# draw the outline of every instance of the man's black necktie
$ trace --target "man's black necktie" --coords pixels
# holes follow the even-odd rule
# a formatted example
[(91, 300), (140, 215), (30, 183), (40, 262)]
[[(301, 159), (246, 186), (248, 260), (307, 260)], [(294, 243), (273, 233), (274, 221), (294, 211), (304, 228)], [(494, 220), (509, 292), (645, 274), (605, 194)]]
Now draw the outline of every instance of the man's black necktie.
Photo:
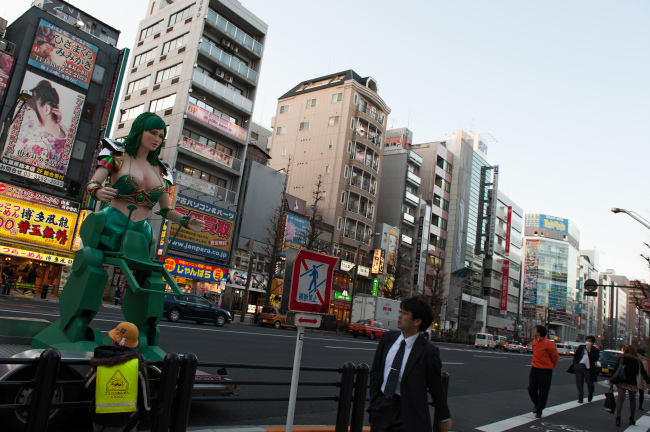
[(399, 376), (405, 352), (406, 341), (403, 339), (393, 361), (386, 384), (384, 393), (387, 398), (392, 397), (395, 393), (397, 386), (399, 382)]

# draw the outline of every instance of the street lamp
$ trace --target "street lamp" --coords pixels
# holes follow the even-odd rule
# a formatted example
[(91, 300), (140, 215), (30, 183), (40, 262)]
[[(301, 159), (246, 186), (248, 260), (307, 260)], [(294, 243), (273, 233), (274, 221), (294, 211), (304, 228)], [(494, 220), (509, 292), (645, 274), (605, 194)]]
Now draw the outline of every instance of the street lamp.
[(358, 270), (359, 263), (359, 259), (361, 244), (364, 243), (373, 237), (381, 235), (381, 233), (374, 233), (365, 237), (361, 240), (357, 246), (357, 250), (356, 253), (354, 270), (352, 287), (350, 295), (350, 315), (349, 322), (351, 322), (354, 296), (356, 289)]
[(633, 211), (628, 211), (623, 209), (617, 208), (612, 208), (611, 211), (616, 214), (621, 213), (625, 213), (643, 225), (647, 228), (650, 229), (650, 222), (645, 219)]

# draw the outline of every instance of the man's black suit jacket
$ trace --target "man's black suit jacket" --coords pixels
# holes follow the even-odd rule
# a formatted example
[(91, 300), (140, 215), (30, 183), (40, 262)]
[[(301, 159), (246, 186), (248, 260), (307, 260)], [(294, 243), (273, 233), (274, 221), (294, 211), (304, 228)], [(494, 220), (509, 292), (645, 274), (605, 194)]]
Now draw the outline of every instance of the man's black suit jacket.
[[(589, 360), (590, 364), (590, 370), (592, 381), (596, 381), (600, 368), (596, 368), (596, 363), (599, 359), (600, 351), (593, 345), (592, 348), (588, 355)], [(582, 359), (584, 355), (584, 350), (586, 349), (586, 345), (582, 344), (575, 350), (573, 361), (575, 365), (578, 365)]]
[[(427, 391), (431, 394), (435, 409), (439, 412), (440, 419), (447, 419), (451, 417), (441, 382), (441, 362), (438, 348), (429, 342), (420, 334), (413, 345), (406, 364), (400, 385), (402, 417), (405, 432), (432, 432), (432, 423), (429, 413)], [(387, 354), (399, 336), (401, 332), (392, 331), (383, 334), (378, 345), (370, 373), (370, 392), (371, 400), (368, 412), (374, 416), (373, 407), (376, 400), (381, 397), (385, 397), (381, 390), (384, 379), (384, 371)]]

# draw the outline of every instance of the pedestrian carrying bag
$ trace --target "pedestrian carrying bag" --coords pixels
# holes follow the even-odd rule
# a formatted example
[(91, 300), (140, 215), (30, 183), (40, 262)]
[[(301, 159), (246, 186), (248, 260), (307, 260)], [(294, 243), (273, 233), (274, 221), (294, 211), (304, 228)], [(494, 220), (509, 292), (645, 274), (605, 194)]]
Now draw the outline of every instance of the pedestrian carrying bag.
[(625, 378), (626, 372), (626, 366), (622, 364), (620, 364), (617, 369), (612, 376), (610, 380), (610, 383), (614, 384), (618, 384), (623, 382)]
[(610, 387), (610, 391), (605, 393), (605, 405), (604, 403), (605, 410), (609, 411), (610, 413), (614, 413), (616, 409), (616, 403), (613, 392), (613, 387)]
[(576, 372), (575, 368), (575, 364), (573, 362), (569, 367), (567, 371), (567, 372), (571, 374), (575, 374)]

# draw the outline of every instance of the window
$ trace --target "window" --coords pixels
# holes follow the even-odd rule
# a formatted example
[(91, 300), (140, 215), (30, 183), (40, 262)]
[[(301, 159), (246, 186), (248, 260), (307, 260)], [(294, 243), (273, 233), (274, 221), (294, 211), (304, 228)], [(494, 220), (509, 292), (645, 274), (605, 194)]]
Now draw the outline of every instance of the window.
[(97, 84), (102, 85), (105, 72), (105, 68), (102, 67), (96, 64), (94, 65), (91, 81)]
[(130, 120), (135, 118), (142, 113), (143, 113), (144, 109), (144, 104), (142, 104), (135, 107), (127, 109), (125, 109), (124, 113), (122, 113), (120, 120), (120, 122), (122, 122)]
[(259, 134), (255, 132), (251, 131), (250, 136), (251, 139), (254, 140), (258, 140), (259, 138)]
[(333, 140), (330, 140), (328, 146), (329, 149), (333, 148)]
[(346, 194), (344, 190), (343, 192), (342, 190), (341, 195), (340, 203), (343, 204), (345, 203), (345, 198)]
[(182, 70), (182, 63), (178, 64), (159, 71), (158, 71), (156, 75), (155, 84), (162, 82), (180, 75)]
[(338, 217), (337, 224), (337, 230), (339, 230), (340, 231), (342, 227), (343, 221), (342, 217)]
[(322, 197), (325, 198), (326, 196), (327, 191), (325, 190), (323, 190), (322, 193)]
[(289, 112), (290, 105), (284, 105), (280, 106), (280, 114), (283, 114)]
[(286, 126), (280, 126), (276, 128), (276, 135), (282, 135), (286, 134)]
[(205, 137), (197, 133), (185, 128), (182, 132), (182, 136), (183, 135), (200, 143), (223, 153), (230, 156), (233, 156), (233, 150), (230, 148)]
[(358, 94), (355, 93), (353, 99), (353, 104), (356, 106), (358, 102)]
[(349, 174), (349, 167), (346, 165), (344, 168), (344, 178), (348, 178)]
[(285, 146), (282, 150), (282, 155), (286, 155), (286, 148)]
[(310, 126), (310, 122), (306, 121), (308, 122), (301, 122), (299, 127), (299, 131), (308, 131)]
[(142, 30), (140, 36), (140, 41), (154, 34), (159, 32), (162, 28), (163, 24), (162, 20)]
[(189, 33), (188, 33), (176, 38), (164, 43), (162, 50), (161, 55), (163, 55), (171, 51), (186, 45), (189, 39)]
[(137, 91), (147, 88), (149, 84), (150, 79), (150, 75), (146, 76), (146, 77), (133, 81), (128, 84), (126, 94), (130, 94)]
[(195, 97), (191, 96), (187, 99), (192, 103), (202, 108), (211, 113), (213, 113), (230, 122), (230, 123), (239, 124), (240, 120), (237, 119), (205, 102), (205, 98), (200, 99), (200, 100)]
[(331, 126), (338, 125), (340, 121), (340, 116), (332, 116), (334, 117), (329, 117), (329, 126)]
[(349, 119), (351, 120), (350, 123), (350, 129), (353, 130), (354, 130), (354, 127), (355, 123), (354, 118)]
[(141, 64), (149, 62), (149, 61), (154, 59), (155, 53), (155, 48), (153, 49), (148, 51), (141, 54), (135, 56), (134, 61), (133, 67), (136, 67)]
[(332, 101), (330, 102), (334, 103), (341, 102), (342, 100), (343, 93), (342, 92), (340, 93), (336, 93), (332, 95)]
[(449, 202), (442, 198), (437, 195), (434, 195), (434, 197), (433, 204), (437, 206), (446, 211), (448, 211), (449, 207)]
[(240, 95), (244, 95), (244, 91), (241, 89), (235, 86), (231, 83), (225, 80), (225, 78), (214, 73), (198, 65), (194, 68), (201, 73), (205, 75), (218, 82), (229, 89)]
[(330, 165), (326, 165), (325, 169), (325, 173), (328, 174), (329, 174), (330, 170)]
[(211, 175), (205, 172), (195, 168), (186, 165), (178, 162), (176, 164), (176, 170), (183, 173), (199, 179), (203, 179), (203, 180), (216, 185), (222, 188), (226, 189), (227, 181), (214, 175)]
[(193, 5), (171, 15), (169, 20), (168, 27), (172, 26), (176, 23), (184, 20), (192, 15), (193, 11)]
[(306, 108), (312, 108), (316, 106), (316, 103), (317, 99), (309, 99), (306, 104)]
[(348, 141), (347, 153), (351, 154), (352, 150), (352, 141)]
[(171, 95), (158, 99), (150, 101), (150, 106), (149, 111), (152, 112), (160, 111), (166, 109), (171, 108), (174, 106), (176, 94)]

